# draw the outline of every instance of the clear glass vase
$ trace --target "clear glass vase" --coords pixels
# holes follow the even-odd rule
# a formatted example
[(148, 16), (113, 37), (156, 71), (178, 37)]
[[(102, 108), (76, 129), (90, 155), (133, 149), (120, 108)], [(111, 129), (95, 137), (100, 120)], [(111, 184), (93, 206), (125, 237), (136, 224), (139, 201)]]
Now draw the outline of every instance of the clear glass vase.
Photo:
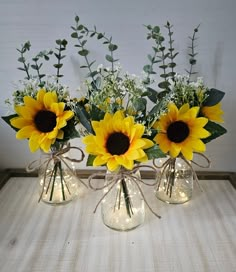
[(188, 201), (191, 199), (193, 190), (193, 172), (190, 166), (190, 162), (185, 161), (182, 157), (178, 157), (176, 158), (168, 159), (168, 162), (162, 159), (159, 159), (159, 164), (163, 165), (157, 177), (157, 184), (156, 197), (161, 200), (168, 203), (173, 204), (180, 204)]
[[(141, 178), (139, 169), (131, 173), (126, 170), (126, 174), (122, 176), (120, 170), (116, 173), (111, 173), (107, 172), (104, 194), (108, 194), (104, 198), (102, 202), (101, 207), (102, 218), (105, 225), (112, 229), (120, 231), (126, 231), (131, 230), (137, 227), (143, 223), (145, 218), (145, 204), (143, 198), (139, 189), (135, 182), (133, 181), (134, 177)], [(113, 188), (110, 187), (113, 186)]]
[(64, 145), (61, 144), (52, 148), (50, 153), (41, 153), (40, 158), (40, 166), (38, 171), (39, 181), (39, 190), (40, 200), (46, 203), (54, 205), (61, 204), (65, 204), (69, 202), (79, 195), (80, 190), (81, 186), (76, 176), (75, 167), (73, 162), (67, 159), (71, 156), (69, 156), (69, 150), (67, 153), (68, 144)]

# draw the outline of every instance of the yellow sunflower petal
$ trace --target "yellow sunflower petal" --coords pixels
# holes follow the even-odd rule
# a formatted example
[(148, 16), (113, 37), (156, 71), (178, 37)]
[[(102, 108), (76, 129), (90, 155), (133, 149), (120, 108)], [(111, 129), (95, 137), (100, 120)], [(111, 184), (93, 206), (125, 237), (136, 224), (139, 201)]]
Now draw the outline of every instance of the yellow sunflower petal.
[(36, 132), (35, 128), (32, 126), (26, 126), (22, 128), (16, 133), (16, 138), (19, 139), (25, 139), (30, 138), (32, 134)]
[(120, 166), (119, 165), (116, 160), (115, 157), (112, 157), (108, 160), (107, 165), (108, 170), (114, 172), (112, 171), (118, 170), (116, 169)]
[(40, 89), (37, 94), (37, 101), (41, 103), (42, 104), (44, 104), (44, 95), (46, 94), (46, 90), (44, 89)]
[(25, 127), (25, 126), (29, 126), (32, 125), (32, 121), (27, 119), (25, 119), (21, 117), (15, 117), (11, 119), (10, 122), (12, 126), (19, 129)]
[(59, 102), (58, 101), (56, 92), (55, 91), (53, 92), (47, 92), (44, 96), (43, 101), (44, 99), (44, 104), (46, 108), (47, 109), (49, 110), (50, 109), (52, 104), (55, 103)]
[(213, 106), (205, 106), (201, 108), (201, 110), (202, 114), (210, 120), (213, 121), (221, 123), (225, 121), (223, 120), (222, 116), (224, 112), (221, 108), (221, 103), (219, 103)]
[(173, 142), (172, 141), (170, 149), (169, 153), (170, 151), (170, 156), (174, 158), (178, 156), (180, 153), (181, 149), (181, 145), (177, 144)]

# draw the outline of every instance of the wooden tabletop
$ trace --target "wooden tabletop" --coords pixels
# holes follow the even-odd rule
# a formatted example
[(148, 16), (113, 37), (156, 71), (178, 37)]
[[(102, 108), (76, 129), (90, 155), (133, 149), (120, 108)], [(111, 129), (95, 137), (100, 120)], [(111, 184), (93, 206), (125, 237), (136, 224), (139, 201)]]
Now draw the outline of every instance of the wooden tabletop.
[(176, 272), (211, 272), (236, 272), (236, 191), (228, 180), (200, 180), (204, 192), (201, 192), (196, 186), (192, 200), (184, 204), (178, 205), (166, 204), (156, 199), (152, 190), (145, 191), (146, 196), (153, 209), (161, 215), (163, 219), (158, 219), (147, 210), (145, 223), (136, 229), (128, 232), (119, 232), (109, 229), (103, 224), (99, 208), (95, 215), (93, 211), (102, 192), (85, 191), (83, 197), (64, 206), (52, 206), (42, 203), (38, 203), (38, 188), (37, 177), (11, 177), (0, 191), (0, 272), (7, 272), (146, 272)]

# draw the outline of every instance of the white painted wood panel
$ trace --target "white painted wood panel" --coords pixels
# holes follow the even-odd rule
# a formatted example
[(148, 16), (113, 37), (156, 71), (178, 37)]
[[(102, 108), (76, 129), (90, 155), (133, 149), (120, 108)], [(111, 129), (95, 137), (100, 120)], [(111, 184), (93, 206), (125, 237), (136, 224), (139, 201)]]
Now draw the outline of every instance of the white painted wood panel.
[(235, 232), (236, 224), (236, 191), (227, 180), (200, 181), (204, 190), (203, 194), (195, 187), (193, 199), (189, 202), (181, 205), (169, 205), (157, 200), (152, 191), (147, 191), (147, 197), (153, 208), (162, 215), (162, 220), (156, 219), (148, 210), (145, 223), (136, 229), (129, 232), (119, 232), (111, 230), (102, 224), (99, 210), (93, 215), (93, 209), (101, 196), (100, 192), (85, 191), (84, 197), (64, 206), (53, 207), (42, 203), (38, 203), (37, 178), (11, 178), (0, 192), (0, 272), (119, 272), (191, 272), (236, 272), (236, 236)]

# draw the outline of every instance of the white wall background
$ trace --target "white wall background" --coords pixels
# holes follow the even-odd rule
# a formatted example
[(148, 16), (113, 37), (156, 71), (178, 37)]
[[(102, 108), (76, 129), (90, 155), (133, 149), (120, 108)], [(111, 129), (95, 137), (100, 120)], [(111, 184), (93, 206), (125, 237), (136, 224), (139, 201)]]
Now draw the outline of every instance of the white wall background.
[[(146, 40), (146, 31), (142, 24), (164, 25), (168, 19), (174, 26), (175, 47), (180, 53), (176, 60), (178, 64), (178, 72), (183, 72), (187, 65), (186, 49), (188, 45), (188, 35), (191, 35), (193, 29), (201, 22), (197, 52), (199, 52), (197, 69), (209, 87), (215, 87), (226, 92), (223, 102), (225, 126), (229, 130), (227, 134), (208, 144), (206, 154), (212, 161), (211, 170), (222, 171), (236, 171), (235, 155), (236, 151), (236, 131), (235, 118), (236, 96), (235, 86), (236, 80), (235, 68), (236, 60), (235, 54), (236, 34), (235, 30), (236, 22), (236, 0), (230, 0), (161, 0), (85, 0), (0, 0), (0, 112), (0, 116), (6, 115), (7, 111), (4, 101), (9, 98), (14, 90), (14, 83), (23, 78), (25, 74), (17, 69), (18, 65), (17, 59), (19, 56), (16, 48), (29, 39), (32, 45), (31, 53), (35, 54), (44, 49), (54, 48), (55, 40), (59, 38), (64, 38), (70, 41), (67, 52), (67, 58), (65, 62), (63, 83), (70, 86), (72, 94), (76, 94), (76, 90), (84, 78), (85, 71), (78, 69), (81, 62), (73, 46), (74, 42), (70, 37), (71, 32), (70, 26), (74, 24), (74, 16), (78, 13), (82, 22), (92, 28), (95, 24), (99, 30), (113, 36), (113, 41), (119, 45), (119, 49), (116, 54), (125, 70), (137, 74), (141, 73), (143, 65), (147, 63), (146, 55), (151, 52), (151, 43)], [(0, 119), (0, 169), (11, 168), (23, 168), (32, 160), (40, 155), (30, 153), (27, 141), (19, 141), (15, 139), (15, 133), (4, 121)], [(94, 57), (100, 62), (106, 64), (103, 59), (104, 51), (97, 43), (90, 42), (89, 46)], [(75, 145), (82, 146), (79, 140), (74, 140)]]

